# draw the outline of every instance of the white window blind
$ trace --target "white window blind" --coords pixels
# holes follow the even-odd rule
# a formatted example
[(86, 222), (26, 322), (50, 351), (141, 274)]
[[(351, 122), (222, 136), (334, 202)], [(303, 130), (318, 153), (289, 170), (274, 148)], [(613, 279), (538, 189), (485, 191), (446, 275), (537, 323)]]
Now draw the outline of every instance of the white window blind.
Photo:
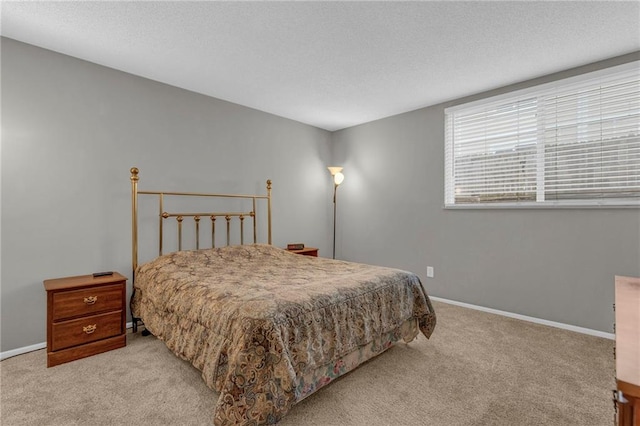
[(640, 205), (640, 67), (638, 61), (634, 63), (501, 96), (455, 107), (445, 110), (445, 205), (490, 205), (494, 206), (533, 205)]

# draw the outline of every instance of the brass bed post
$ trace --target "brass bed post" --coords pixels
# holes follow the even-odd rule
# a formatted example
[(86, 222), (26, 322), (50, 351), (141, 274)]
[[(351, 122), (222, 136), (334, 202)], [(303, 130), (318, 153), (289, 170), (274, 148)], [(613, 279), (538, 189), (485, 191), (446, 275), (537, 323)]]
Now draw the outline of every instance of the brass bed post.
[(133, 277), (135, 280), (135, 273), (137, 266), (138, 261), (137, 250), (137, 195), (137, 186), (139, 178), (138, 176), (139, 170), (134, 167), (130, 169), (131, 176), (130, 179), (131, 180), (132, 196), (132, 259)]
[(240, 221), (240, 244), (243, 245), (244, 243), (244, 215), (241, 214), (239, 217)]
[(257, 235), (256, 214), (256, 199), (254, 196), (252, 199), (252, 209), (251, 216), (253, 220), (253, 243), (256, 244), (257, 242)]
[(272, 239), (271, 218), (271, 183), (272, 185), (271, 179), (267, 180), (267, 188), (268, 210), (268, 244), (271, 245), (272, 243)]
[(159, 251), (159, 256), (162, 256), (163, 252), (163, 204), (164, 194), (160, 192), (159, 197)]
[(211, 221), (211, 239), (212, 243), (211, 247), (214, 248), (215, 248), (215, 222), (216, 218), (215, 215), (211, 215), (210, 217)]
[(177, 219), (178, 233), (178, 251), (182, 251), (182, 226), (183, 216), (177, 216), (176, 221)]
[(200, 216), (197, 216), (197, 214), (194, 218), (195, 223), (196, 241), (196, 250), (200, 249), (199, 248), (199, 228)]
[[(135, 277), (138, 261), (138, 244), (137, 217), (138, 205), (137, 201), (138, 195), (138, 191), (137, 187), (139, 178), (138, 175), (139, 171), (135, 166), (130, 169), (131, 176), (130, 177), (132, 194), (131, 192), (132, 206), (132, 300), (135, 289)], [(133, 317), (133, 313), (131, 311), (133, 332), (137, 332), (137, 319)]]

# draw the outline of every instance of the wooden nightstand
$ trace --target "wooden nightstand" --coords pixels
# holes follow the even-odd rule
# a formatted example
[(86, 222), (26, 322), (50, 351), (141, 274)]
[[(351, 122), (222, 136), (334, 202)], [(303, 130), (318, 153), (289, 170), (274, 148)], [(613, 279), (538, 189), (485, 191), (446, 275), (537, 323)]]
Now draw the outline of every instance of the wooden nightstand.
[(91, 275), (45, 280), (44, 285), (47, 295), (47, 366), (49, 367), (126, 346), (126, 278), (115, 271), (112, 275), (95, 278)]
[(305, 247), (305, 248), (298, 250), (287, 250), (293, 253), (309, 256), (318, 257), (318, 253), (319, 249), (317, 248), (309, 247)]

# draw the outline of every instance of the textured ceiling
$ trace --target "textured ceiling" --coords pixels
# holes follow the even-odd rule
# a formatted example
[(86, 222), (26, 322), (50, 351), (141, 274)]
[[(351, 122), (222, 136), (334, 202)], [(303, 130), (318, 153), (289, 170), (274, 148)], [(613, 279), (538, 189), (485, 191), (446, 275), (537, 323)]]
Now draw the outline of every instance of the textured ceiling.
[(109, 2), (2, 2), (1, 35), (113, 68), (330, 130), (340, 129), (607, 58), (640, 50), (640, 2), (605, 1), (551, 2), (468, 2), (446, 1), (412, 2)]

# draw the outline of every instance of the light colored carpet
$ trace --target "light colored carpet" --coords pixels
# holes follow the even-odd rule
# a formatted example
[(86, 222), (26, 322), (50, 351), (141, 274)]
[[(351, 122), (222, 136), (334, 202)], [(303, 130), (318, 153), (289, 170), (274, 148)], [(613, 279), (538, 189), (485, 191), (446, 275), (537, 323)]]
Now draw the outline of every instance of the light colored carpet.
[[(615, 385), (612, 341), (525, 322), (441, 303), (433, 303), (439, 320), (431, 340), (420, 338), (408, 345), (399, 344), (293, 407), (279, 425), (436, 425), (558, 425), (603, 426), (613, 424), (614, 413), (611, 390)], [(5, 360), (0, 363), (0, 423), (7, 426), (22, 425), (210, 425), (217, 395), (205, 386), (198, 371), (169, 352), (163, 343), (151, 336), (143, 337), (139, 335), (128, 335), (128, 345), (124, 348), (47, 369), (45, 349)]]

